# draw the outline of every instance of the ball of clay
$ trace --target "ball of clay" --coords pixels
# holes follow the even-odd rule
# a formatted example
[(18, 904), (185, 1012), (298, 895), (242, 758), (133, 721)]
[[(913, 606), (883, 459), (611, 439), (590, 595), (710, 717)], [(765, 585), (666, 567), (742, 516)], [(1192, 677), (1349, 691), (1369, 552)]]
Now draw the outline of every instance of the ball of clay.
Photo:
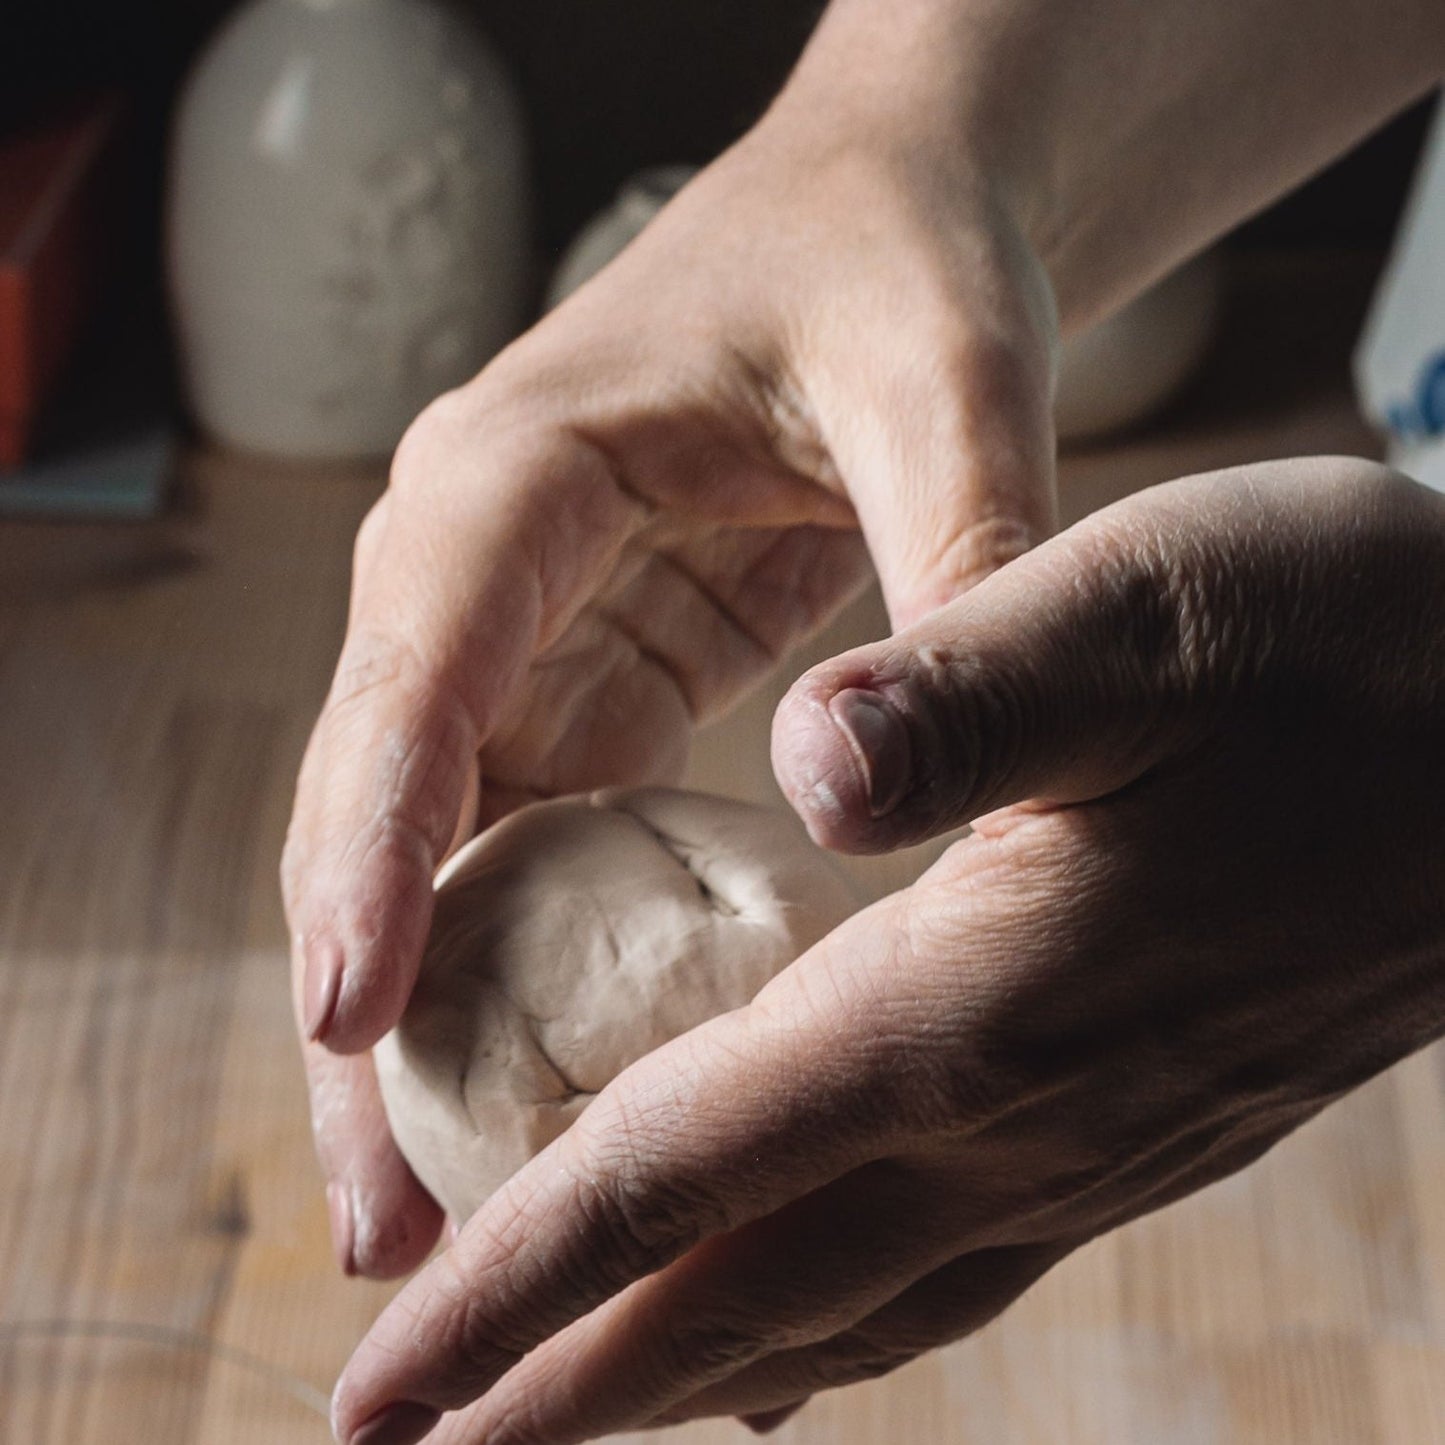
[(504, 819), (460, 850), (438, 877), (435, 919), (415, 991), (401, 1024), (374, 1051), (384, 1100), (396, 1140), (420, 1180), (456, 1219), (466, 1219), (515, 1171), (568, 1127), (598, 1092), (635, 1060), (701, 1022), (747, 1003), (767, 981), (857, 908), (859, 901), (847, 879), (788, 816), (720, 798), (663, 789), (613, 790), (532, 805)]

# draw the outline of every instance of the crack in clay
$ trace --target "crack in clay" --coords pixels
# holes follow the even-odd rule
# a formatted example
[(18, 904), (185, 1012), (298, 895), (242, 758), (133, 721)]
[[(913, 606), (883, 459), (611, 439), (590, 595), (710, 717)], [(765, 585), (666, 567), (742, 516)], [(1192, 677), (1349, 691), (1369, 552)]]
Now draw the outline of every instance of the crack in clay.
[(711, 887), (692, 864), (692, 850), (679, 840), (669, 835), (645, 817), (629, 809), (621, 808), (622, 812), (653, 838), (664, 851), (689, 875), (701, 896), (713, 911), (725, 917), (740, 917), (743, 910)]
[(378, 1075), (397, 1142), (422, 1182), (456, 1219), (467, 1218), (528, 1159), (559, 1137), (629, 1063), (706, 1019), (748, 1003), (757, 990), (858, 906), (848, 882), (788, 817), (730, 801), (661, 790), (604, 790), (585, 798), (526, 807), (461, 850), (457, 867), (438, 890), (440, 907), (452, 923), (427, 944), (428, 987), (376, 1053)]
[(471, 1060), (464, 1057), (463, 1061), (458, 1071), (457, 1082), (457, 1089), (464, 1113), (470, 1121), (475, 1132), (481, 1133), (484, 1126), (472, 1108), (467, 1087), (471, 1064)]
[(688, 870), (692, 875), (703, 898), (715, 912), (727, 917), (738, 917), (740, 912), (730, 901), (715, 892), (702, 877), (689, 868)]
[(529, 1013), (521, 1012), (528, 1035), (539, 1056), (562, 1084), (564, 1092), (558, 1098), (548, 1101), (560, 1104), (569, 1103), (580, 1097), (595, 1097), (595, 1091), (584, 1088), (561, 1067), (545, 1046), (539, 1032), (539, 1025), (549, 1021)]
[(598, 911), (607, 946), (610, 952), (614, 966), (620, 965), (622, 958), (622, 943), (615, 926), (604, 907), (599, 907)]

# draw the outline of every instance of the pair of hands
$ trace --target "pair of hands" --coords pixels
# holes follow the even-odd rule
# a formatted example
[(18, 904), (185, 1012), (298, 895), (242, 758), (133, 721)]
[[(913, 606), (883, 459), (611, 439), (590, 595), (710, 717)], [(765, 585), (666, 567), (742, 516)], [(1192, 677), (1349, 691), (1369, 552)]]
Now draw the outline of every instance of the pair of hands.
[(842, 604), (876, 564), (898, 632), (808, 673), (778, 710), (773, 763), (786, 792), (820, 843), (851, 850), (891, 849), (974, 819), (977, 827), (912, 887), (860, 913), (784, 973), (750, 1007), (707, 1024), (626, 1071), (563, 1138), (518, 1174), (400, 1294), (346, 1368), (334, 1407), (340, 1440), (557, 1445), (632, 1426), (731, 1411), (765, 1428), (819, 1389), (875, 1375), (986, 1322), (1080, 1242), (1242, 1167), (1321, 1106), (1445, 1027), (1438, 732), (1445, 713), (1445, 511), (1436, 499), (1364, 462), (1293, 462), (1176, 483), (1124, 502), (1030, 552), (1053, 522), (1048, 397), (1054, 323), (1042, 271), (996, 199), (967, 177), (879, 166), (845, 143), (800, 156), (765, 127), (697, 181), (617, 264), (415, 427), (398, 456), (392, 489), (362, 530), (346, 650), (302, 773), (284, 868), (314, 1114), (340, 1256), (348, 1270), (388, 1276), (418, 1264), (443, 1223), (390, 1142), (366, 1049), (401, 1015), (427, 931), (432, 873), (454, 836), (534, 796), (677, 776), (692, 723), (719, 710)]
[(359, 532), (348, 634), (332, 689), (303, 764), (283, 871), (313, 1107), (342, 1265), (371, 1276), (403, 1273), (427, 1254), (442, 1221), (390, 1143), (366, 1050), (397, 1021), (409, 995), (430, 919), (432, 875), (459, 827), (467, 833), (527, 800), (614, 784), (674, 781), (682, 772), (694, 724), (723, 710), (864, 586), (873, 554), (895, 622), (911, 622), (1054, 529), (1049, 383), (1054, 333), (1043, 274), (991, 202), (966, 229), (928, 191), (838, 132), (816, 145), (796, 126), (757, 132), (691, 185), (613, 266), (499, 358), (475, 383), (433, 405), (401, 443), (390, 489)]

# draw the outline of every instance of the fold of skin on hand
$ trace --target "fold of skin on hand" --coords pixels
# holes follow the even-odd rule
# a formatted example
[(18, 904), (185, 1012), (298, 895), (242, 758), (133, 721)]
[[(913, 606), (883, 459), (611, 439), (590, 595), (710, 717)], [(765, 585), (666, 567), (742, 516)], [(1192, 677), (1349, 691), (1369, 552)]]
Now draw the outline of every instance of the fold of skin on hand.
[[(426, 1256), (442, 1220), (387, 1135), (366, 1050), (405, 1008), (430, 919), (432, 875), (466, 813), (484, 822), (533, 797), (678, 776), (692, 726), (729, 704), (844, 604), (877, 568), (895, 626), (910, 626), (1046, 536), (1054, 522), (1050, 389), (1057, 325), (1081, 326), (1323, 162), (1437, 79), (1445, 68), (1445, 12), (1432, 0), (1398, 0), (1383, 20), (1372, 0), (1229, 0), (1089, 1), (1062, 12), (1054, 0), (835, 0), (789, 86), (760, 125), (688, 188), (626, 254), (464, 388), (422, 416), (397, 454), (391, 487), (359, 535), (347, 642), (302, 769), (283, 868), (301, 1034), (339, 1255), (348, 1271), (401, 1274)], [(836, 845), (887, 846), (899, 818), (872, 819), (879, 800), (856, 792), (814, 831)], [(815, 785), (834, 757), (800, 713), (783, 714), (780, 748)]]
[[(570, 1445), (615, 1431), (722, 1411), (757, 1415), (883, 1371), (982, 1326), (1078, 1244), (1240, 1169), (1341, 1094), (1445, 1031), (1445, 827), (1437, 802), (1445, 777), (1445, 500), (1369, 463), (1315, 459), (1226, 472), (1153, 489), (1077, 525), (896, 637), (824, 664), (801, 679), (779, 710), (775, 766), (796, 798), (810, 797), (808, 771), (824, 756), (839, 799), (864, 786), (858, 752), (831, 722), (825, 702), (843, 685), (877, 694), (897, 716), (913, 762), (895, 809), (861, 824), (812, 819), (836, 846), (892, 846), (972, 818), (976, 827), (914, 885), (853, 917), (765, 988), (752, 1006), (697, 1028), (621, 1074), (571, 1129), (497, 1193), (385, 1312), (342, 1376), (334, 1409), (339, 1438), (350, 1442), (403, 1401), (447, 1445)], [(796, 756), (791, 740), (821, 730)]]

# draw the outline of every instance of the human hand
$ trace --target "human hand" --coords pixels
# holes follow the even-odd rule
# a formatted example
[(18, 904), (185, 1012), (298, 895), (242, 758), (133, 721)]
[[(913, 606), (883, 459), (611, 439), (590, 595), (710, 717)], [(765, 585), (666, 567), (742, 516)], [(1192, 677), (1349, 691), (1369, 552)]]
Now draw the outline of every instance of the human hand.
[[(873, 1376), (981, 1326), (1078, 1244), (1243, 1167), (1333, 1099), (1445, 1028), (1445, 825), (1439, 805), (1445, 774), (1445, 501), (1366, 462), (1305, 460), (1238, 470), (1162, 486), (1093, 516), (901, 634), (818, 667), (795, 686), (777, 714), (775, 766), (820, 841), (852, 849), (892, 848), (986, 814), (916, 885), (857, 915), (770, 984), (750, 1007), (703, 1025), (624, 1072), (561, 1139), (516, 1175), (386, 1310), (341, 1377), (333, 1416), (342, 1442), (408, 1445), (451, 1410), (432, 1438), (453, 1445), (560, 1445), (650, 1423), (787, 1408), (818, 1390)], [(871, 770), (833, 725), (840, 698), (882, 709)], [(870, 780), (887, 775), (899, 799), (890, 810), (869, 806)]]
[(453, 836), (533, 798), (615, 784), (673, 781), (682, 770), (692, 724), (726, 707), (796, 641), (817, 628), (864, 583), (872, 553), (894, 620), (906, 624), (1049, 532), (1053, 519), (1050, 383), (1053, 337), (1047, 286), (999, 204), (976, 180), (922, 158), (897, 162), (838, 123), (796, 109), (765, 124), (685, 191), (624, 256), (465, 387), (426, 412), (399, 448), (390, 488), (359, 534), (348, 632), (337, 674), (302, 767), (282, 872), (295, 962), (295, 997), (338, 1253), (347, 1271), (390, 1276), (414, 1266), (434, 1242), (441, 1218), (390, 1140), (367, 1049), (399, 1020), (430, 923), (432, 875)]

